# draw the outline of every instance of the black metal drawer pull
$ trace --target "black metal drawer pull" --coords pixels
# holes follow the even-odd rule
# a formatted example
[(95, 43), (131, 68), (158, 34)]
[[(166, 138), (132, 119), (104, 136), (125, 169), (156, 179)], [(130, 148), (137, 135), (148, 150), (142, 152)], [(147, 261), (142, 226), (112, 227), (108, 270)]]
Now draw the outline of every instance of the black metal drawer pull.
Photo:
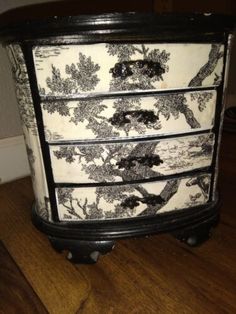
[(109, 119), (107, 120), (113, 125), (119, 127), (121, 127), (132, 122), (130, 118), (134, 118), (137, 119), (137, 122), (145, 124), (146, 126), (152, 123), (154, 123), (158, 121), (159, 119), (158, 115), (155, 115), (154, 111), (150, 110), (131, 110), (127, 111), (122, 111), (114, 113), (112, 117)]
[(155, 62), (151, 60), (145, 60), (139, 59), (137, 60), (125, 61), (116, 63), (113, 68), (111, 68), (109, 72), (112, 73), (113, 78), (118, 78), (125, 79), (133, 75), (137, 71), (142, 75), (152, 78), (155, 76), (160, 77), (158, 78), (162, 79), (161, 75), (165, 73), (165, 69), (163, 68), (159, 62)]
[(151, 168), (155, 165), (155, 166), (159, 166), (163, 161), (158, 154), (149, 155), (145, 154), (147, 155), (136, 157), (137, 156), (132, 156), (125, 158), (121, 158), (121, 160), (116, 163), (119, 169), (123, 169), (122, 168), (127, 170), (133, 168), (131, 167), (135, 167), (137, 163), (144, 166)]

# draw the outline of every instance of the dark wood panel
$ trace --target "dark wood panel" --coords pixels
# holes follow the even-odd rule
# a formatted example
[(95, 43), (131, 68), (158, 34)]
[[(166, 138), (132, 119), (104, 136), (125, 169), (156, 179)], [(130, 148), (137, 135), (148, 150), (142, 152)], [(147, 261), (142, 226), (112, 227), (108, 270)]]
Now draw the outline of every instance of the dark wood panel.
[(233, 14), (231, 15), (236, 14), (236, 4), (235, 0), (215, 1), (217, 0), (190, 0), (192, 1), (186, 0), (154, 0), (154, 10), (157, 12), (168, 12), (187, 13), (191, 13), (195, 12), (202, 13), (213, 12), (211, 13)]
[(13, 313), (48, 313), (40, 300), (37, 296), (34, 291), (25, 278), (9, 254), (4, 246), (0, 240), (0, 313), (8, 314)]
[(138, 1), (136, 0), (121, 1), (117, 0), (110, 1), (106, 0), (99, 0), (99, 4), (96, 5), (93, 0), (89, 0), (81, 2), (72, 0), (66, 0), (68, 1), (63, 1), (40, 3), (33, 4), (22, 7), (15, 8), (3, 13), (0, 19), (0, 25), (28, 19), (36, 19), (54, 16), (71, 16), (83, 14), (97, 14), (102, 13), (125, 12), (134, 12), (134, 11), (142, 13), (145, 12), (153, 12), (153, 0)]

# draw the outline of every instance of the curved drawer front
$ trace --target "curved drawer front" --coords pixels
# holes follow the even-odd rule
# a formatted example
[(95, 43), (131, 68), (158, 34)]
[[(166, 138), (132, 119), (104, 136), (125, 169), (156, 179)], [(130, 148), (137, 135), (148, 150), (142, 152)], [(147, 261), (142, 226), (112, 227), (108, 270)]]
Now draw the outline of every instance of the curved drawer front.
[(71, 140), (104, 139), (148, 136), (155, 135), (166, 135), (174, 133), (189, 133), (194, 131), (211, 129), (214, 122), (214, 118), (216, 99), (216, 90), (207, 90), (209, 91), (186, 92), (143, 97), (137, 95), (134, 97), (102, 98), (68, 101), (57, 101), (45, 102), (42, 104), (43, 118), (46, 138), (48, 142), (62, 140)]
[(79, 220), (92, 220), (129, 218), (161, 214), (166, 212), (175, 211), (185, 208), (189, 208), (203, 204), (207, 202), (209, 198), (209, 190), (211, 178), (210, 174), (202, 174), (197, 176), (178, 179), (141, 184), (121, 185), (101, 187), (91, 187), (73, 188), (61, 187), (56, 189), (59, 219), (62, 221)]
[(138, 44), (102, 44), (78, 45), (38, 46), (33, 49), (34, 59), (40, 95), (61, 96), (78, 95), (85, 94), (129, 91), (160, 90), (204, 86), (214, 86), (220, 84), (223, 65), (223, 54), (224, 46), (220, 44), (197, 44), (193, 43), (185, 44), (180, 43)]
[(75, 145), (56, 145), (50, 146), (50, 150), (54, 180), (58, 183), (88, 183), (111, 182), (127, 182), (159, 177), (165, 175), (171, 175), (187, 171), (208, 167), (211, 165), (214, 140), (213, 132), (208, 134), (175, 138), (166, 140), (154, 141), (130, 142), (126, 143)]

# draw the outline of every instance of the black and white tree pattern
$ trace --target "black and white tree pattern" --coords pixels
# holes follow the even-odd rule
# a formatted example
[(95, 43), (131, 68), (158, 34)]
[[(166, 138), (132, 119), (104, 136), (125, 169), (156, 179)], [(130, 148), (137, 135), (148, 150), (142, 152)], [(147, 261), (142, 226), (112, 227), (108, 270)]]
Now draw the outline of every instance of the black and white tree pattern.
[[(192, 101), (197, 104), (195, 107), (195, 111), (203, 112), (213, 97), (213, 91), (207, 92), (202, 91), (200, 92), (190, 92), (190, 98), (187, 99), (187, 93), (178, 93), (154, 96), (150, 98), (150, 102), (154, 102), (149, 109), (145, 109), (141, 102), (145, 99), (141, 97), (124, 97), (114, 98), (112, 104), (107, 104), (105, 100), (97, 98), (78, 100), (71, 102), (64, 101), (46, 102), (43, 103), (43, 108), (45, 112), (50, 115), (57, 113), (63, 117), (67, 117), (69, 122), (79, 127), (80, 125), (91, 131), (95, 138), (106, 138), (128, 136), (134, 133), (140, 136), (148, 133), (148, 130), (157, 130), (165, 129), (165, 121), (168, 121), (172, 116), (176, 121), (180, 116), (184, 116), (186, 122), (192, 130), (202, 126), (195, 116), (193, 111), (190, 107)], [(112, 106), (113, 115), (107, 116), (106, 111), (109, 107), (107, 106)]]
[(204, 92), (197, 92), (191, 93), (191, 100), (196, 100), (198, 104), (198, 108), (200, 112), (204, 111), (205, 107), (206, 109), (207, 104), (209, 101), (213, 96), (212, 92), (207, 92), (202, 91)]
[[(146, 133), (148, 129), (158, 130), (162, 128), (160, 116), (168, 120), (172, 117), (177, 120), (180, 115), (184, 116), (187, 123), (193, 130), (202, 127), (189, 106), (184, 93), (178, 93), (155, 97), (152, 110), (141, 109), (141, 98), (122, 97), (114, 99), (113, 106), (115, 110), (112, 116), (108, 117), (103, 112), (108, 108), (101, 99), (86, 99), (75, 101), (73, 108), (65, 101), (45, 102), (42, 108), (50, 114), (57, 113), (62, 116), (69, 118), (70, 123), (77, 125), (81, 123), (86, 123), (86, 127), (98, 138), (119, 137), (122, 130), (127, 136), (134, 130), (141, 135)], [(114, 182), (114, 177), (118, 177), (124, 182), (149, 178), (161, 175), (158, 171), (153, 170), (154, 166), (160, 166), (163, 162), (161, 156), (155, 152), (157, 144), (151, 143), (148, 149), (140, 144), (127, 151), (128, 146), (120, 145), (112, 145), (105, 147), (108, 151), (104, 158), (104, 147), (83, 146), (64, 146), (53, 152), (57, 159), (64, 159), (68, 164), (84, 160), (83, 170), (88, 174), (89, 178), (97, 182)], [(110, 91), (144, 90), (157, 88), (156, 83), (164, 80), (169, 70), (168, 62), (172, 56), (168, 51), (148, 47), (143, 44), (106, 44), (107, 54), (117, 58), (117, 62), (110, 70)], [(58, 194), (66, 192), (66, 196), (58, 198), (60, 204), (68, 209), (68, 215), (79, 215), (76, 206), (82, 210), (83, 216), (77, 217), (79, 219), (103, 219), (106, 215), (100, 204), (102, 199), (109, 200), (120, 200), (114, 211), (110, 213), (110, 217), (129, 217), (135, 214), (135, 209), (142, 204), (146, 204), (147, 208), (141, 213), (154, 214), (167, 203), (178, 190), (179, 180), (169, 180), (162, 191), (157, 195), (150, 194), (142, 185), (136, 185), (120, 187), (122, 191), (116, 196), (114, 187), (96, 187), (96, 201), (90, 204), (87, 198), (83, 201), (73, 197), (73, 189), (69, 192), (65, 189), (58, 190)], [(78, 56), (78, 63), (65, 64), (65, 75), (53, 64), (51, 71), (52, 75), (46, 79), (46, 85), (50, 92), (46, 92), (42, 87), (41, 94), (55, 96), (77, 94), (96, 90), (96, 86), (103, 77), (99, 77), (100, 65), (93, 62), (91, 56), (86, 56), (80, 52)], [(201, 86), (204, 80), (213, 73), (222, 54), (220, 45), (212, 45), (207, 63), (201, 67), (195, 77), (190, 81), (189, 86)], [(193, 94), (191, 99), (197, 101), (200, 113), (204, 110), (212, 96), (211, 92), (203, 94)], [(211, 155), (211, 147), (207, 144), (201, 144), (200, 151), (206, 155)], [(199, 199), (194, 194), (191, 198)], [(218, 76), (214, 81), (220, 81)], [(127, 188), (131, 190), (127, 194)]]
[[(165, 193), (165, 198), (160, 197), (152, 195), (146, 191), (144, 187), (137, 185), (114, 187), (109, 186), (96, 188), (96, 202), (89, 204), (87, 199), (82, 203), (78, 199), (74, 200), (66, 194), (68, 198), (59, 198), (59, 204), (61, 204), (68, 209), (68, 214), (77, 217), (78, 220), (82, 217), (78, 217), (72, 202), (76, 202), (77, 206), (83, 211), (84, 215), (82, 219), (93, 219), (114, 218), (131, 217), (134, 213), (134, 208), (140, 204), (140, 202), (147, 205), (147, 210), (154, 211), (156, 205), (161, 208), (160, 204), (167, 202), (176, 191), (176, 182), (174, 181), (171, 183), (167, 183), (166, 189), (164, 188)], [(113, 169), (108, 160), (119, 154), (121, 149), (114, 150), (110, 156), (105, 160), (103, 165), (99, 167), (90, 162), (93, 159), (97, 157), (93, 155), (95, 154), (100, 156), (101, 151), (96, 150), (92, 146), (90, 149), (90, 154), (83, 150), (84, 157), (80, 154), (79, 158), (87, 158), (88, 162), (87, 169), (85, 170), (89, 172), (91, 178), (100, 183), (101, 178), (111, 181), (114, 179), (114, 176), (119, 176), (124, 181), (142, 178), (143, 174), (139, 172), (135, 173), (132, 166), (128, 166), (123, 164), (118, 165), (117, 169)], [(107, 213), (104, 212), (103, 208), (99, 207), (99, 202), (102, 197), (106, 202), (111, 203), (117, 200), (121, 202), (115, 206), (114, 210)], [(68, 162), (74, 162), (75, 150), (71, 149), (64, 151), (60, 151), (56, 153), (59, 158), (66, 156)], [(137, 191), (141, 194), (139, 198), (129, 198), (131, 193)], [(67, 189), (62, 188), (58, 190), (58, 194), (65, 192), (70, 194), (74, 191), (72, 188), (68, 193)], [(137, 144), (132, 154), (136, 156), (136, 151), (140, 152), (140, 148)], [(150, 173), (152, 172), (151, 168), (148, 168)], [(133, 156), (130, 152), (130, 157)], [(128, 168), (130, 169), (124, 169), (124, 167)]]
[(28, 80), (28, 76), (23, 54), (19, 45), (13, 45), (15, 46), (8, 45), (8, 53), (11, 63), (11, 68), (15, 84), (15, 88), (18, 104), (20, 115), (22, 122), (23, 126), (30, 132), (34, 135), (37, 135), (37, 128), (34, 109), (31, 94), (31, 92)]
[[(117, 91), (181, 88), (203, 86), (219, 85), (221, 80), (223, 63), (223, 44), (211, 44), (207, 43), (197, 44), (143, 43), (101, 43), (92, 45), (67, 45), (40, 47), (35, 47), (33, 51), (34, 55), (40, 93), (42, 95), (64, 95), (85, 93)], [(191, 67), (193, 63), (192, 57), (194, 58), (195, 68), (196, 73), (193, 72)], [(182, 64), (182, 68), (177, 71), (176, 66), (178, 62)], [(54, 89), (54, 94), (51, 94), (50, 88)], [(199, 48), (199, 55), (196, 53)], [(50, 70), (51, 75), (47, 75)]]
[[(141, 98), (137, 96), (136, 98), (124, 97), (114, 99), (113, 107), (115, 111), (112, 116), (108, 117), (103, 112), (108, 108), (101, 99), (81, 100), (76, 102), (72, 109), (67, 101), (57, 101), (49, 103), (44, 103), (43, 109), (50, 114), (57, 112), (62, 116), (66, 117), (70, 117), (70, 122), (76, 125), (80, 123), (87, 123), (86, 128), (91, 130), (96, 137), (119, 137), (121, 132), (124, 132), (127, 137), (131, 131), (136, 132), (141, 135), (149, 132), (148, 129), (159, 130), (163, 127), (160, 117), (160, 113), (167, 121), (171, 116), (178, 120), (179, 115), (184, 115), (186, 121), (191, 128), (195, 129), (201, 127), (200, 123), (195, 117), (193, 112), (190, 108), (184, 93), (177, 93), (157, 97), (153, 104), (153, 109), (146, 110), (141, 107)], [(105, 44), (106, 50), (109, 56), (116, 57), (118, 61), (111, 70), (110, 90), (115, 91), (156, 88), (153, 84), (164, 79), (165, 74), (169, 71), (168, 62), (172, 56), (164, 49), (151, 48), (143, 44)], [(62, 75), (60, 71), (56, 66), (52, 64), (52, 76), (46, 78), (46, 85), (49, 90), (48, 95), (64, 95), (77, 94), (94, 90), (99, 82), (103, 78), (99, 76), (100, 65), (94, 62), (90, 56), (86, 56), (80, 52), (78, 47), (78, 61), (71, 64), (65, 64), (65, 74)], [(194, 78), (190, 81), (189, 86), (201, 86), (203, 81), (214, 72), (219, 59), (224, 55), (221, 49), (221, 45), (213, 44), (209, 53), (208, 60), (200, 69)], [(199, 111), (203, 111), (213, 94), (210, 92), (191, 94), (191, 100), (197, 99)], [(152, 73), (151, 63), (158, 64), (164, 73)], [(121, 67), (125, 66), (121, 72), (122, 76), (116, 75), (115, 69)], [(42, 87), (41, 94), (45, 94), (45, 90)], [(126, 67), (128, 67), (128, 73), (126, 76)]]
[(42, 182), (46, 181), (43, 166), (41, 162), (41, 154), (36, 120), (32, 97), (31, 92), (28, 75), (23, 53), (20, 45), (16, 44), (7, 46), (8, 55), (11, 62), (13, 77), (15, 84), (16, 96), (17, 98), (20, 115), (22, 122), (24, 136), (26, 144), (26, 149), (28, 157), (31, 174), (35, 195), (35, 199), (36, 209), (40, 216), (47, 220), (49, 219), (50, 207), (49, 200), (47, 196), (48, 193), (46, 185), (41, 185)]
[[(147, 207), (148, 214), (153, 214), (163, 205), (167, 202), (170, 197), (177, 192), (178, 183), (176, 179), (175, 181), (169, 181), (166, 186), (170, 190), (164, 196), (165, 192), (163, 189), (163, 196), (148, 193), (143, 186), (139, 185), (121, 186), (116, 186), (96, 187), (96, 202), (89, 203), (88, 197), (83, 201), (78, 198), (74, 198), (72, 193), (75, 189), (59, 188), (57, 191), (58, 199), (58, 203), (65, 207), (70, 217), (68, 217), (66, 213), (65, 219), (71, 219), (73, 216), (78, 219), (100, 219), (125, 218), (134, 217), (138, 206), (142, 203)], [(105, 202), (115, 205), (113, 210), (105, 211), (101, 203), (105, 201)], [(78, 214), (78, 208), (82, 212), (82, 216)], [(136, 195), (138, 190), (139, 196)]]
[(97, 145), (95, 148), (93, 145), (81, 146), (60, 146), (59, 150), (54, 150), (53, 152), (57, 159), (63, 159), (68, 163), (76, 163), (81, 164), (82, 172), (85, 173), (92, 182), (103, 182), (126, 181), (140, 180), (161, 175), (157, 170), (159, 165), (163, 163), (159, 155), (154, 153), (157, 144), (157, 143), (136, 144), (138, 145), (128, 144), (121, 144)]
[[(219, 50), (221, 50), (221, 45), (219, 44), (211, 44), (211, 49), (209, 53), (208, 60), (200, 69), (193, 79), (192, 78), (188, 86), (193, 87), (201, 86), (203, 85), (203, 81), (213, 73), (218, 63), (219, 59), (223, 58), (224, 52)], [(214, 84), (219, 84), (221, 79), (216, 72), (215, 75)]]
[[(113, 182), (127, 182), (159, 177), (159, 176), (175, 174), (201, 168), (209, 167), (211, 163), (213, 150), (214, 138), (213, 134), (209, 134), (158, 141), (153, 141), (134, 143), (99, 144), (95, 145), (73, 145), (69, 146), (65, 145), (54, 146), (50, 148), (53, 164), (53, 169), (56, 180), (62, 180), (64, 183), (71, 172), (74, 176), (74, 180), (79, 179), (80, 183)], [(55, 163), (55, 159), (61, 160), (61, 163)]]
[[(197, 206), (207, 201), (209, 192), (210, 176), (208, 175), (201, 175), (188, 179), (174, 179), (166, 181), (163, 188), (156, 194), (149, 192), (145, 185), (139, 184), (97, 187), (88, 193), (84, 195), (83, 188), (76, 189), (74, 188), (58, 188), (57, 193), (58, 203), (60, 207), (64, 208), (63, 220), (93, 220), (110, 219), (129, 218), (138, 216), (155, 215), (175, 196), (182, 193), (180, 189), (184, 189), (185, 197), (186, 201), (175, 209)], [(194, 190), (196, 194), (191, 194)], [(91, 193), (95, 194), (91, 198)]]
[[(200, 123), (195, 119), (193, 112), (189, 107), (187, 103), (187, 100), (184, 93), (177, 93), (164, 96), (156, 97), (156, 102), (154, 105), (158, 110), (157, 115), (161, 114), (168, 120), (171, 115), (176, 119), (178, 119), (180, 114), (184, 115), (186, 121), (192, 129), (199, 128), (201, 127)], [(198, 104), (198, 109), (202, 112), (206, 107), (207, 102), (214, 96), (211, 92), (195, 92), (191, 94), (191, 100), (197, 100)]]
[[(46, 84), (50, 91), (49, 95), (53, 96), (54, 95), (67, 95), (74, 94), (82, 92), (92, 91), (96, 86), (100, 80), (97, 74), (100, 68), (100, 66), (92, 61), (91, 56), (87, 57), (79, 51), (78, 56), (78, 63), (66, 64), (65, 67), (65, 72), (68, 77), (64, 77), (61, 72), (55, 65), (51, 64), (51, 77), (46, 77)], [(45, 89), (40, 87), (40, 93), (45, 95)], [(63, 110), (62, 106), (60, 109)]]
[(197, 202), (200, 197), (201, 197), (202, 193), (206, 200), (208, 197), (210, 186), (210, 179), (209, 175), (200, 175), (202, 176), (194, 177), (192, 178), (187, 181), (186, 184), (187, 187), (195, 186), (199, 186), (199, 187), (201, 191), (193, 195), (190, 195), (190, 202), (186, 204), (187, 206), (191, 206), (192, 202)]

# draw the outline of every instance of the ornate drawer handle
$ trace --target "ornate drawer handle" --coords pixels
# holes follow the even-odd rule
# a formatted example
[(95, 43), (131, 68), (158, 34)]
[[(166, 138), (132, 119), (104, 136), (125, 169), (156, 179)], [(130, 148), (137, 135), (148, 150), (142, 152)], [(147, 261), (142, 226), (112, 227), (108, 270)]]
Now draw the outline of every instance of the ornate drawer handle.
[(116, 163), (119, 169), (123, 169), (121, 168), (128, 170), (136, 166), (137, 163), (143, 166), (147, 166), (147, 167), (151, 168), (154, 166), (159, 166), (162, 162), (163, 164), (163, 160), (161, 160), (160, 156), (156, 154), (150, 155), (144, 154), (146, 155), (138, 157), (134, 156), (130, 156), (126, 158), (121, 158), (121, 160)]
[(113, 68), (111, 68), (109, 72), (112, 73), (113, 78), (118, 78), (125, 79), (128, 77), (133, 75), (138, 70), (141, 75), (147, 76), (151, 78), (155, 76), (161, 77), (161, 75), (165, 73), (165, 69), (163, 68), (159, 62), (157, 62), (150, 60), (145, 60), (139, 59), (141, 60), (125, 61), (116, 63)]
[(136, 207), (138, 207), (140, 204), (141, 203), (145, 204), (149, 206), (154, 206), (159, 205), (165, 202), (165, 201), (160, 195), (150, 194), (149, 195), (144, 197), (140, 197), (133, 195), (132, 195), (124, 200), (120, 205), (124, 208), (128, 208), (133, 209)]
[(111, 124), (116, 126), (121, 127), (127, 124), (131, 123), (131, 121), (129, 117), (136, 118), (137, 120), (137, 122), (143, 123), (146, 125), (150, 124), (151, 123), (156, 123), (159, 119), (160, 118), (156, 115), (155, 115), (154, 111), (150, 110), (133, 110), (128, 111), (123, 111), (114, 113), (112, 117), (108, 120)]

